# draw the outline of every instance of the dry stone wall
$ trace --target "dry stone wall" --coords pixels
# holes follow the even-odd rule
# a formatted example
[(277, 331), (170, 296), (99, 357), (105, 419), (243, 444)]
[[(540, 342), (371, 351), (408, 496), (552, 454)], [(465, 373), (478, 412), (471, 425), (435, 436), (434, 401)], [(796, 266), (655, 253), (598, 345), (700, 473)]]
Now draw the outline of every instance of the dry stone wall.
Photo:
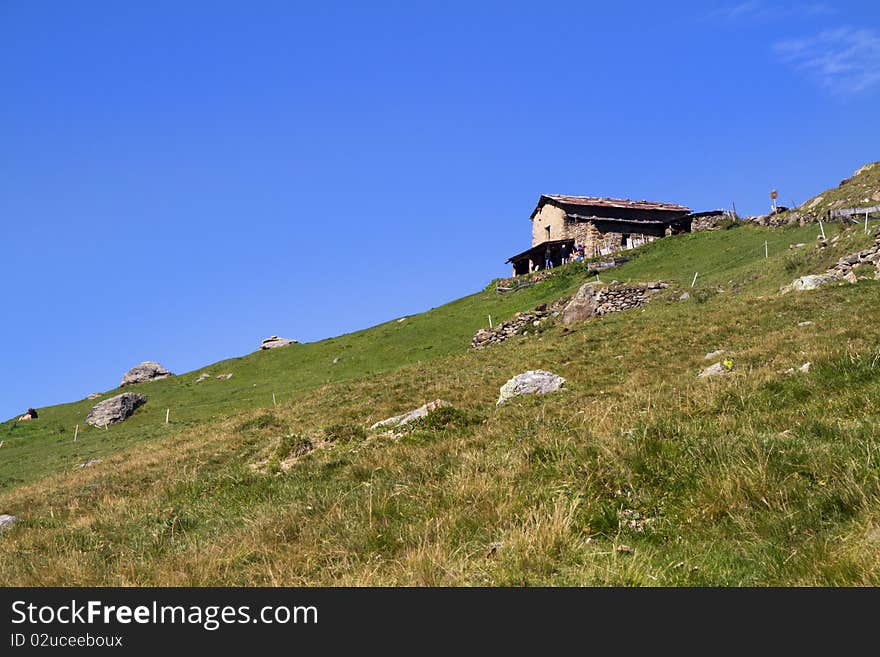
[[(538, 330), (547, 322), (561, 316), (563, 323), (570, 323), (615, 312), (619, 312), (642, 306), (650, 300), (652, 294), (670, 286), (664, 282), (654, 282), (623, 285), (616, 282), (601, 288), (599, 283), (591, 282), (583, 285), (578, 291), (574, 298), (565, 297), (556, 301), (549, 305), (543, 304), (530, 311), (517, 313), (514, 317), (491, 328), (485, 328), (478, 330), (472, 339), (471, 347), (476, 350), (482, 350), (518, 335), (525, 335)], [(577, 305), (577, 312), (572, 312), (572, 305)]]

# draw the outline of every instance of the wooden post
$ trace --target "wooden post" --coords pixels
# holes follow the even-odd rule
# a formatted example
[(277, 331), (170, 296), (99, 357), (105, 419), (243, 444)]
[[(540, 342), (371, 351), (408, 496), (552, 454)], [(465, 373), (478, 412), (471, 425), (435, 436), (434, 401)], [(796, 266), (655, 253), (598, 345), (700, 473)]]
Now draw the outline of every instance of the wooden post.
[(768, 242), (769, 241), (765, 240), (765, 258), (767, 258), (769, 257), (768, 252)]
[(165, 425), (169, 424), (170, 408), (167, 408), (166, 411)]
[(491, 319), (491, 314), (489, 314), (488, 317), (490, 328), (490, 329), (493, 328), (492, 317)]
[(75, 429), (74, 442), (78, 441), (77, 440), (78, 432), (78, 425), (76, 425)]
[(823, 241), (824, 240), (826, 240), (826, 236), (822, 222), (821, 218), (819, 221), (820, 229)]
[(274, 391), (272, 394), (273, 404), (273, 406), (277, 406), (276, 397)]
[(864, 230), (865, 234), (869, 233), (868, 232), (868, 212), (866, 211), (865, 215)]
[(695, 274), (692, 283), (691, 288), (693, 288), (697, 279), (698, 272), (695, 272)]

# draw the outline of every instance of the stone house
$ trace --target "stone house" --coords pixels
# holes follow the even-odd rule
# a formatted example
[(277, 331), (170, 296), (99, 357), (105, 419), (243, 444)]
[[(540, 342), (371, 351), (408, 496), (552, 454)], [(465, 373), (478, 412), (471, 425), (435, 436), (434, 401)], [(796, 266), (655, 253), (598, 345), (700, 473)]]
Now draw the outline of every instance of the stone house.
[(597, 197), (587, 197), (556, 195), (542, 195), (530, 217), (532, 224), (532, 247), (508, 259), (513, 267), (513, 276), (543, 268), (548, 254), (554, 267), (561, 264), (577, 245), (583, 245), (586, 257), (600, 256), (632, 248), (668, 235), (690, 231), (692, 218), (690, 208), (678, 204)]

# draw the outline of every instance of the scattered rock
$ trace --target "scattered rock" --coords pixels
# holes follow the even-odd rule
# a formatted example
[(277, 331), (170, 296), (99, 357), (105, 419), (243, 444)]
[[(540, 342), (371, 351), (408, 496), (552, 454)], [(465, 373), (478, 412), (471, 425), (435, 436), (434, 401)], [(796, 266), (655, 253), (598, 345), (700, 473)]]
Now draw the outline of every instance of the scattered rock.
[(729, 370), (720, 362), (712, 365), (702, 370), (698, 376), (701, 378), (720, 376), (728, 374), (730, 370)]
[(8, 514), (0, 514), (0, 532), (7, 530), (17, 523), (18, 519), (16, 516)]
[(550, 372), (542, 370), (535, 370), (525, 372), (510, 379), (501, 387), (499, 398), (496, 403), (496, 407), (515, 397), (528, 394), (546, 394), (558, 391), (567, 381), (563, 378)]
[(210, 379), (212, 375), (211, 374), (207, 372), (203, 372), (203, 373), (199, 375), (195, 382), (198, 383), (202, 382), (205, 380)]
[(616, 547), (616, 551), (621, 554), (632, 554), (636, 551), (632, 547), (622, 544), (621, 544)]
[(690, 295), (687, 291), (683, 292), (679, 298), (680, 301), (688, 300), (690, 297)]
[(795, 244), (790, 244), (789, 248), (792, 249), (797, 249), (805, 247), (807, 245), (804, 243), (799, 243)]
[(341, 360), (341, 358), (337, 357), (333, 359), (332, 363), (334, 364), (338, 364)]
[(217, 379), (222, 380), (228, 380), (232, 378), (233, 374), (234, 373), (224, 373), (226, 374), (221, 374), (216, 376)]
[(813, 322), (811, 321), (801, 321), (803, 322), (799, 322), (798, 325), (800, 327), (804, 327), (808, 326), (813, 325)]
[(292, 339), (280, 338), (279, 336), (273, 335), (268, 338), (263, 340), (260, 346), (260, 350), (264, 350), (298, 344), (298, 341)]
[(101, 397), (103, 393), (97, 392), (95, 392), (87, 396), (87, 400), (92, 400), (97, 399)]
[(798, 370), (803, 373), (808, 373), (810, 370), (812, 365), (811, 362), (807, 362), (798, 368)]
[(92, 459), (80, 464), (79, 465), (78, 467), (82, 468), (86, 468), (91, 467), (97, 464), (102, 462), (102, 459)]
[(407, 319), (407, 317), (403, 317), (399, 319), (398, 318), (397, 323), (401, 323), (406, 321)]
[(377, 422), (370, 427), (371, 430), (382, 428), (399, 428), (413, 421), (426, 416), (430, 413), (440, 408), (451, 406), (448, 402), (439, 399), (427, 403), (420, 407), (406, 413)]
[(720, 349), (719, 350), (713, 351), (706, 354), (704, 358), (706, 360), (711, 360), (719, 357), (725, 353), (724, 350)]
[(122, 393), (96, 404), (91, 410), (86, 418), (86, 423), (98, 427), (104, 427), (124, 421), (141, 405), (148, 401), (146, 396), (134, 393)]
[(129, 370), (122, 378), (121, 386), (126, 386), (169, 377), (174, 375), (159, 363), (151, 361), (145, 361)]

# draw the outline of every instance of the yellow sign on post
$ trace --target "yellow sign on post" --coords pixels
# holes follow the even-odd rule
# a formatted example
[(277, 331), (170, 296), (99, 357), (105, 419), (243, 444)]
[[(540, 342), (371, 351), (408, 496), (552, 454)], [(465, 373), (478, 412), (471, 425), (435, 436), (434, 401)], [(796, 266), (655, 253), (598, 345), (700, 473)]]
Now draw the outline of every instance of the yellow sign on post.
[(775, 189), (770, 192), (770, 197), (771, 199), (775, 199), (778, 197), (778, 193)]

